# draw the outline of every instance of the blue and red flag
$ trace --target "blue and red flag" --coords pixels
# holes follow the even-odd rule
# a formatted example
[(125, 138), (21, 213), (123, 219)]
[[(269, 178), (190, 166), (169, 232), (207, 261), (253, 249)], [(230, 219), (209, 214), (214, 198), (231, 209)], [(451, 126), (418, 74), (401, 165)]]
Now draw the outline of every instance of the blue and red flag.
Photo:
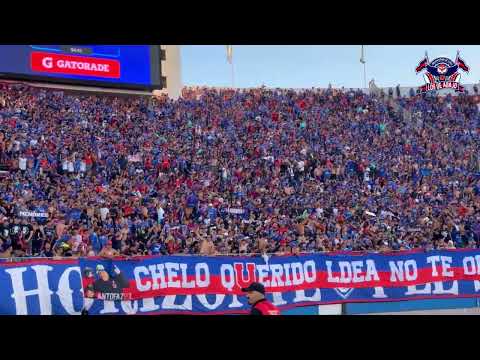
[(469, 67), (462, 58), (461, 59), (459, 55), (457, 52), (456, 62), (455, 62), (459, 67), (460, 68), (466, 72), (469, 72)]
[(417, 73), (421, 71), (425, 68), (427, 67), (428, 63), (428, 59), (426, 56), (424, 59), (420, 61), (419, 65), (416, 67), (416, 71)]

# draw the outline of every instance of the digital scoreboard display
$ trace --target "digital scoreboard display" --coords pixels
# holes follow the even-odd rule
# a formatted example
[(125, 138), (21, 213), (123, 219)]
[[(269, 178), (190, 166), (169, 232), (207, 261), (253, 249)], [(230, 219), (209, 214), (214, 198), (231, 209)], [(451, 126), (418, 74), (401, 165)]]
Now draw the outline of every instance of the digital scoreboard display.
[(0, 76), (5, 78), (46, 81), (63, 83), (105, 87), (146, 90), (161, 89), (161, 61), (159, 45), (0, 45)]

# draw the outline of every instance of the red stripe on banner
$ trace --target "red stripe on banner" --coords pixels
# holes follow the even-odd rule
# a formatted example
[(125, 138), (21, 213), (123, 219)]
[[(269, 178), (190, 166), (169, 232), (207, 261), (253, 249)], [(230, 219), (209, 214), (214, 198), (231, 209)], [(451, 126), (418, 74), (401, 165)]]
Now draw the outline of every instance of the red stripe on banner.
[[(413, 285), (418, 285), (435, 282), (441, 282), (459, 280), (480, 280), (480, 275), (465, 275), (463, 267), (455, 267), (449, 268), (453, 276), (443, 276), (441, 273), (441, 267), (437, 266), (438, 276), (432, 276), (432, 267), (418, 269), (417, 276), (414, 280), (407, 280), (408, 276), (404, 274), (404, 280), (400, 281), (395, 277), (396, 281), (392, 281), (392, 273), (389, 271), (378, 271), (379, 280), (374, 280), (352, 283), (354, 282), (338, 282), (328, 281), (336, 278), (340, 280), (341, 276), (340, 272), (332, 272), (330, 280), (327, 272), (323, 271), (317, 272), (315, 280), (309, 283), (304, 281), (298, 285), (280, 286), (266, 286), (266, 292), (284, 292), (317, 288), (337, 288), (341, 287), (348, 288), (397, 287), (403, 287)], [(229, 289), (224, 286), (220, 275), (210, 275), (210, 284), (206, 287), (198, 287), (195, 281), (195, 276), (189, 275), (186, 280), (180, 276), (173, 278), (174, 282), (178, 282), (178, 287), (169, 287), (152, 289), (154, 283), (152, 279), (146, 277), (141, 279), (142, 286), (150, 286), (149, 290), (141, 291), (137, 288), (137, 284), (134, 279), (129, 281), (129, 288), (124, 290), (124, 293), (130, 294), (130, 299), (134, 300), (137, 299), (171, 295), (204, 295), (209, 294), (244, 295), (239, 286), (233, 281), (233, 286)], [(262, 279), (262, 283), (271, 282), (273, 278), (271, 275)], [(195, 287), (189, 288), (182, 288), (183, 283), (193, 283)], [(359, 272), (356, 277), (365, 277), (367, 272)], [(281, 276), (275, 280), (285, 282), (287, 277)], [(224, 282), (229, 283), (230, 278), (226, 277)], [(313, 278), (312, 273), (307, 273), (309, 278)], [(158, 286), (162, 286), (162, 282), (158, 281)], [(293, 281), (291, 275), (289, 280)]]

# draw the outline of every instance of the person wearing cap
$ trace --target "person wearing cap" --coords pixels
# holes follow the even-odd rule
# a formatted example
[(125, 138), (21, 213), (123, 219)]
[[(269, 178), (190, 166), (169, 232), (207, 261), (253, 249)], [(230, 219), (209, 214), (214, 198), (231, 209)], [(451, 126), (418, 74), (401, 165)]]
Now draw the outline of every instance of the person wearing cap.
[[(88, 267), (86, 267), (83, 272), (82, 283), (84, 289), (86, 289), (90, 286), (92, 286), (92, 292), (93, 290), (93, 284), (95, 281), (94, 272), (92, 268)], [(91, 296), (87, 296), (85, 297), (89, 297)]]
[(279, 309), (269, 301), (265, 297), (265, 288), (263, 284), (257, 282), (253, 282), (246, 288), (242, 288), (242, 292), (246, 292), (247, 299), (249, 304), (252, 305), (250, 315), (279, 315), (281, 314)]

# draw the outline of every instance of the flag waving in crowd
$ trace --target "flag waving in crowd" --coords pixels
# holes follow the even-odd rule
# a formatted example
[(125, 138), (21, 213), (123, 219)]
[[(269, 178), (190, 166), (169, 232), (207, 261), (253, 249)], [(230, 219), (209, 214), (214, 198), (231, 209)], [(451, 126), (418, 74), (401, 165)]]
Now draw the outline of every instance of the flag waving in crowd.
[(469, 67), (461, 57), (460, 59), (459, 52), (458, 50), (457, 53), (456, 60), (455, 62), (460, 68), (466, 72), (469, 72)]

